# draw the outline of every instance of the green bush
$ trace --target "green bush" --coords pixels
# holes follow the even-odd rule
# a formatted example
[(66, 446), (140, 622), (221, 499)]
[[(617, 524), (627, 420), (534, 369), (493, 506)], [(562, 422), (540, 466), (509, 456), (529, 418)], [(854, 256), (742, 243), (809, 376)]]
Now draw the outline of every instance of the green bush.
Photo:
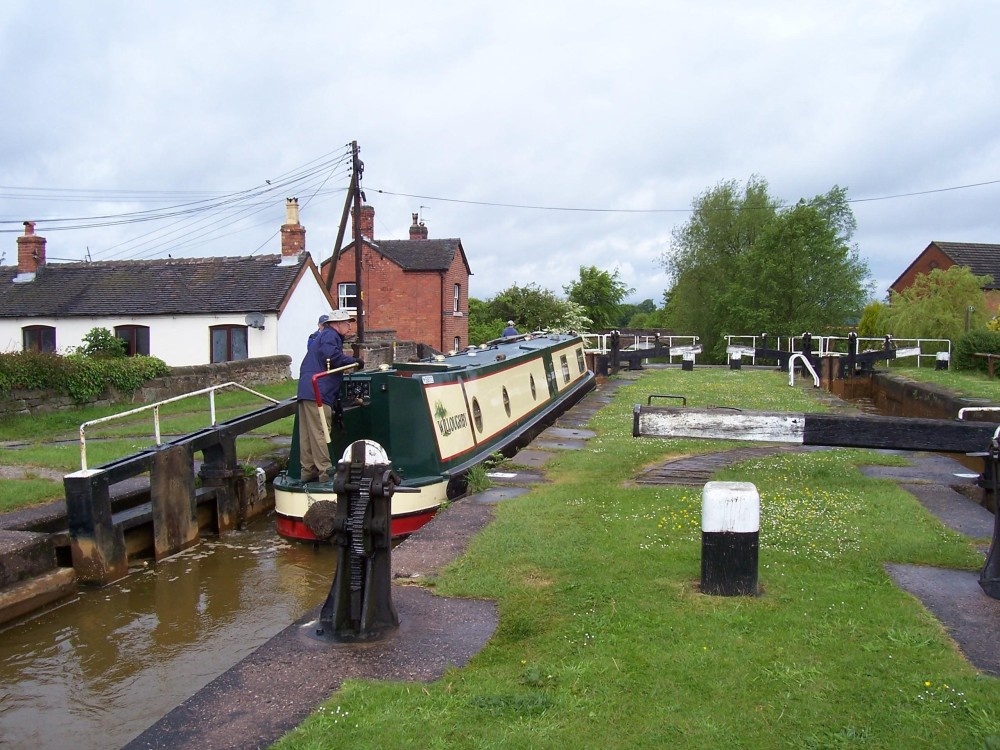
[(126, 342), (113, 334), (109, 329), (101, 327), (94, 327), (83, 338), (84, 344), (78, 349), (78, 353), (90, 357), (121, 358), (126, 356)]
[(7, 396), (14, 389), (49, 389), (70, 396), (79, 404), (94, 400), (110, 386), (125, 394), (131, 394), (148, 380), (169, 373), (170, 369), (161, 359), (146, 356), (124, 357), (90, 357), (78, 353), (65, 356), (49, 353), (25, 352), (0, 353), (0, 396)]
[(1000, 332), (980, 329), (976, 329), (969, 332), (959, 338), (955, 344), (952, 363), (953, 368), (960, 371), (975, 371), (988, 372), (987, 358), (974, 356), (978, 353), (991, 353), (1000, 354)]

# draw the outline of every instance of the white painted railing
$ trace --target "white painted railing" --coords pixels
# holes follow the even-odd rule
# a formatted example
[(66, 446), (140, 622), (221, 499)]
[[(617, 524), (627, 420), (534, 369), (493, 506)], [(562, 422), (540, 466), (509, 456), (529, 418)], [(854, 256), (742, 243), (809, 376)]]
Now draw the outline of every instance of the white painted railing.
[(87, 471), (86, 437), (85, 432), (88, 427), (109, 422), (147, 411), (153, 411), (154, 434), (156, 445), (162, 445), (160, 426), (159, 407), (164, 405), (207, 393), (209, 394), (209, 406), (211, 426), (217, 425), (215, 405), (215, 392), (225, 387), (235, 387), (276, 404), (278, 400), (252, 390), (236, 382), (229, 382), (212, 386), (123, 412), (83, 423), (79, 429), (81, 460), (81, 471)]
[[(952, 342), (948, 339), (901, 339), (893, 338), (892, 342), (898, 353), (896, 359), (912, 356), (917, 358), (917, 367), (921, 366), (922, 361), (929, 358), (938, 361), (940, 352), (946, 352), (949, 362), (951, 357)], [(846, 355), (849, 338), (844, 336), (815, 336), (811, 337), (812, 351), (819, 356), (838, 354)], [(801, 350), (801, 336), (786, 338), (783, 347), (781, 337), (772, 337), (768, 336), (768, 348), (783, 351), (796, 352)], [(762, 337), (758, 335), (726, 335), (727, 350), (731, 347), (745, 347), (755, 349)], [(884, 349), (885, 341), (880, 337), (858, 337), (858, 352)], [(754, 357), (750, 356), (752, 365)], [(925, 345), (929, 351), (925, 352)]]
[[(659, 341), (660, 346), (671, 350), (667, 360), (672, 363), (675, 356), (682, 357), (684, 353), (698, 346), (699, 337), (695, 335), (662, 335), (658, 337), (654, 335), (619, 334), (619, 351), (640, 351), (654, 348)], [(592, 334), (582, 334), (586, 349), (604, 354), (610, 352), (610, 333)]]

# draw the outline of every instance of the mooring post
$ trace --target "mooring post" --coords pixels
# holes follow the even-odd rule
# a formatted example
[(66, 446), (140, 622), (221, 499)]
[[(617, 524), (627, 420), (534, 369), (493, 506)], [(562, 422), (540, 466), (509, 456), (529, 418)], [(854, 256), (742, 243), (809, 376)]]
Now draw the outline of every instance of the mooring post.
[(712, 481), (704, 484), (702, 500), (702, 539), (701, 590), (704, 594), (730, 596), (755, 596), (758, 592), (759, 516), (759, 495), (753, 483)]

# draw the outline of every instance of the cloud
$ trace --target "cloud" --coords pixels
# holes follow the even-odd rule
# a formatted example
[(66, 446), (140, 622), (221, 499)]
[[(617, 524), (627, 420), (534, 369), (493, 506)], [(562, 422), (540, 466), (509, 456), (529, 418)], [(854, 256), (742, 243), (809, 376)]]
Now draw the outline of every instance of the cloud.
[[(321, 260), (332, 252), (349, 174), (338, 156), (353, 139), (361, 145), (366, 195), (376, 209), (376, 235), (405, 239), (412, 212), (420, 212), (433, 237), (461, 237), (474, 272), (470, 293), (483, 299), (515, 283), (535, 283), (561, 294), (582, 264), (615, 270), (640, 299), (660, 301), (667, 280), (657, 260), (697, 195), (725, 180), (763, 176), (775, 196), (792, 203), (844, 185), (850, 198), (870, 198), (995, 181), (999, 144), (998, 47), (992, 39), (1000, 7), (970, 0), (893, 4), (722, 0), (696, 5), (674, 1), (465, 3), (441, 0), (360, 5), (179, 0), (168, 4), (46, 2), (8, 1), (0, 11), (0, 86), (9, 114), (0, 125), (0, 240), (10, 259), (21, 220), (36, 219), (54, 257), (137, 257), (277, 252), (286, 186), (298, 190), (309, 250)], [(859, 253), (868, 261), (880, 293), (931, 240), (1000, 242), (997, 184), (854, 205)], [(116, 215), (241, 191), (254, 195), (237, 213), (221, 210), (164, 221), (56, 230), (54, 219)], [(283, 180), (330, 156), (327, 171), (309, 179)]]

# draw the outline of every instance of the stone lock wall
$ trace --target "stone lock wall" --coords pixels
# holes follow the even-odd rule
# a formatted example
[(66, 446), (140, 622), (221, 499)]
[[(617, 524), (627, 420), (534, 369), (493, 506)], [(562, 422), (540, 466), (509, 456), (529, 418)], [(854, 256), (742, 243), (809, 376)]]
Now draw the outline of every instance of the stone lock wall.
[[(290, 359), (286, 354), (233, 362), (172, 368), (170, 375), (150, 380), (134, 394), (122, 394), (110, 389), (86, 405), (106, 406), (116, 403), (151, 403), (218, 384), (233, 381), (249, 387), (281, 381), (290, 378)], [(7, 399), (0, 400), (0, 420), (7, 416), (40, 414), (75, 408), (79, 406), (71, 397), (52, 391), (43, 390), (25, 391), (14, 390)]]

